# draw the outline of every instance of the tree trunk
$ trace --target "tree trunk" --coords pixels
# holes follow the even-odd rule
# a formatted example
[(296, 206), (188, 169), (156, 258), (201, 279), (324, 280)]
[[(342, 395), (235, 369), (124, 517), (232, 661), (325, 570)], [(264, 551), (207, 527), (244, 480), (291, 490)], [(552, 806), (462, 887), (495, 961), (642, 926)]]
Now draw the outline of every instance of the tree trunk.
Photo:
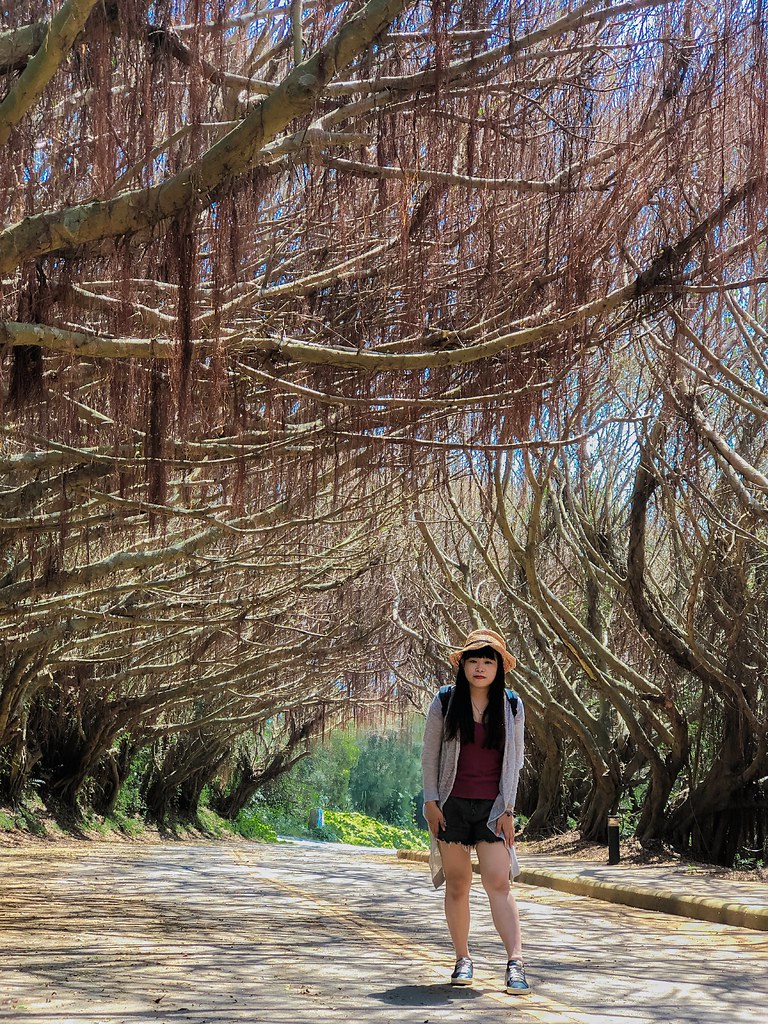
[(289, 770), (310, 752), (307, 748), (296, 751), (308, 738), (317, 726), (320, 718), (312, 718), (299, 725), (292, 723), (284, 747), (278, 751), (267, 761), (258, 767), (253, 764), (245, 752), (241, 753), (234, 774), (234, 781), (226, 794), (221, 794), (213, 803), (214, 809), (222, 816), (233, 821), (259, 790)]
[(73, 810), (77, 808), (78, 797), (87, 779), (93, 774), (124, 727), (123, 717), (113, 706), (108, 706), (100, 711), (97, 717), (90, 722), (83, 720), (77, 734), (72, 734), (68, 757), (64, 758), (58, 768), (49, 778), (47, 788), (49, 794), (66, 807)]
[(679, 711), (670, 697), (664, 697), (664, 704), (672, 729), (672, 743), (669, 753), (663, 762), (658, 758), (650, 759), (651, 778), (635, 833), (641, 844), (647, 845), (662, 838), (665, 832), (667, 807), (669, 798), (678, 776), (688, 761), (690, 750), (690, 738), (687, 720)]
[(536, 806), (525, 827), (525, 834), (528, 839), (550, 834), (563, 824), (564, 818), (562, 803), (562, 790), (564, 755), (562, 739), (557, 731), (544, 729), (537, 738), (538, 745), (543, 747), (543, 763), (538, 774), (538, 789)]
[(125, 737), (121, 742), (117, 752), (109, 751), (102, 760), (95, 773), (95, 789), (93, 801), (93, 806), (97, 813), (104, 815), (109, 815), (113, 813), (121, 790), (130, 772), (132, 759), (140, 748), (140, 744), (136, 743)]
[(593, 786), (586, 800), (579, 819), (579, 827), (582, 838), (586, 840), (601, 843), (607, 843), (607, 820), (609, 815), (616, 813), (621, 792), (621, 781), (615, 777), (614, 772), (609, 772), (594, 779)]
[(216, 775), (230, 751), (228, 737), (214, 739), (196, 730), (187, 735), (179, 736), (167, 750), (161, 766), (153, 765), (147, 770), (143, 786), (148, 816), (161, 823), (166, 821), (172, 812), (187, 818), (195, 818), (198, 812), (200, 798), (205, 787)]
[(169, 813), (174, 805), (172, 800), (173, 790), (161, 773), (155, 773), (144, 790), (144, 797), (148, 818), (160, 824), (164, 823), (169, 818)]
[[(761, 814), (759, 801), (755, 797), (757, 787), (754, 770), (751, 778), (745, 780), (745, 774), (751, 763), (754, 753), (750, 748), (750, 728), (737, 708), (732, 706), (724, 708), (724, 734), (720, 749), (708, 773), (702, 782), (691, 790), (685, 800), (670, 816), (667, 823), (666, 836), (676, 848), (690, 852), (692, 856), (727, 866), (732, 865), (745, 837), (753, 833)], [(763, 757), (763, 771), (768, 767), (768, 757)]]
[(648, 845), (662, 837), (665, 827), (665, 814), (667, 803), (675, 781), (676, 775), (668, 772), (659, 771), (656, 766), (652, 766), (651, 773), (651, 780), (643, 804), (639, 820), (635, 831), (635, 835), (642, 845)]
[(39, 759), (39, 752), (33, 753), (28, 746), (26, 734), (26, 722), (24, 722), (18, 731), (4, 747), (0, 759), (0, 801), (12, 807), (17, 807), (21, 804), (29, 782), (31, 771)]

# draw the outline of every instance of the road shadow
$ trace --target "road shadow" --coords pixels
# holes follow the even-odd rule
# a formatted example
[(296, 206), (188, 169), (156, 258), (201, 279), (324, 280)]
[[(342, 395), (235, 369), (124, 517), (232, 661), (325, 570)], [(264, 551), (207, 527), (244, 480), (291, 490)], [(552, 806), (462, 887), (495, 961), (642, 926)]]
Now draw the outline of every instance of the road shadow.
[(401, 985), (378, 992), (372, 991), (369, 994), (372, 998), (384, 1003), (400, 1006), (443, 1006), (475, 999), (480, 997), (483, 993), (470, 987), (451, 986), (445, 983), (438, 983), (429, 985)]

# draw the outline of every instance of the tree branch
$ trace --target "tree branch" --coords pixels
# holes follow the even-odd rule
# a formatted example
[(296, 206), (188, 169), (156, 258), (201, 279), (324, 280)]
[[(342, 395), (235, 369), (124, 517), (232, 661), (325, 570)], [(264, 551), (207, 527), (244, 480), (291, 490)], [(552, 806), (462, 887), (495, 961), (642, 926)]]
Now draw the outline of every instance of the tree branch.
[(83, 28), (97, 0), (67, 0), (52, 20), (41, 45), (0, 105), (0, 145), (5, 145), (12, 129), (42, 94), (46, 86), (58, 69), (62, 60)]
[(407, 5), (407, 0), (369, 0), (368, 4), (350, 19), (315, 53), (299, 66), (234, 129), (207, 151), (202, 158), (160, 185), (122, 194), (114, 198), (35, 215), (13, 225), (0, 234), (0, 272), (8, 272), (34, 256), (75, 248), (108, 238), (133, 235), (140, 231), (149, 229), (187, 209), (211, 205), (217, 190), (250, 168), (264, 146), (297, 117), (312, 110), (326, 84), (385, 29)]

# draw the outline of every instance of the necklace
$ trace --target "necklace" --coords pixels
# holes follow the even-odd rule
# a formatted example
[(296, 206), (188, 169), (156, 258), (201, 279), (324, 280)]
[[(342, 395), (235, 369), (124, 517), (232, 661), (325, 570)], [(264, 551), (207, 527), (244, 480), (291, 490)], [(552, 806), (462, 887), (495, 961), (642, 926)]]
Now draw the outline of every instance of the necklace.
[(471, 700), (472, 707), (479, 717), (475, 721), (482, 722), (485, 708), (482, 712), (477, 706), (472, 698), (470, 698)]

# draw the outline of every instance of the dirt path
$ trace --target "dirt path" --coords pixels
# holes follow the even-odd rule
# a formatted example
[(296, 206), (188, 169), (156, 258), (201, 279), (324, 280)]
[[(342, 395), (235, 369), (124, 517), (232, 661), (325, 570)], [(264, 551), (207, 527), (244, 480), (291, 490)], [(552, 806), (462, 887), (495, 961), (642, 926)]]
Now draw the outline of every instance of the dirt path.
[(473, 896), (477, 987), (454, 991), (445, 985), (451, 962), (438, 894), (432, 890), (424, 866), (334, 847), (201, 844), (50, 846), (0, 851), (2, 971), (0, 975), (0, 1020), (31, 1024), (139, 1024), (187, 1021), (197, 1024), (362, 1021), (428, 1024), (474, 1020), (497, 1024), (514, 1019), (521, 1024), (757, 1024), (763, 1023), (768, 999), (768, 936), (760, 933), (651, 914), (541, 889), (518, 888), (534, 997), (513, 1001), (501, 991), (502, 957), (479, 885)]

